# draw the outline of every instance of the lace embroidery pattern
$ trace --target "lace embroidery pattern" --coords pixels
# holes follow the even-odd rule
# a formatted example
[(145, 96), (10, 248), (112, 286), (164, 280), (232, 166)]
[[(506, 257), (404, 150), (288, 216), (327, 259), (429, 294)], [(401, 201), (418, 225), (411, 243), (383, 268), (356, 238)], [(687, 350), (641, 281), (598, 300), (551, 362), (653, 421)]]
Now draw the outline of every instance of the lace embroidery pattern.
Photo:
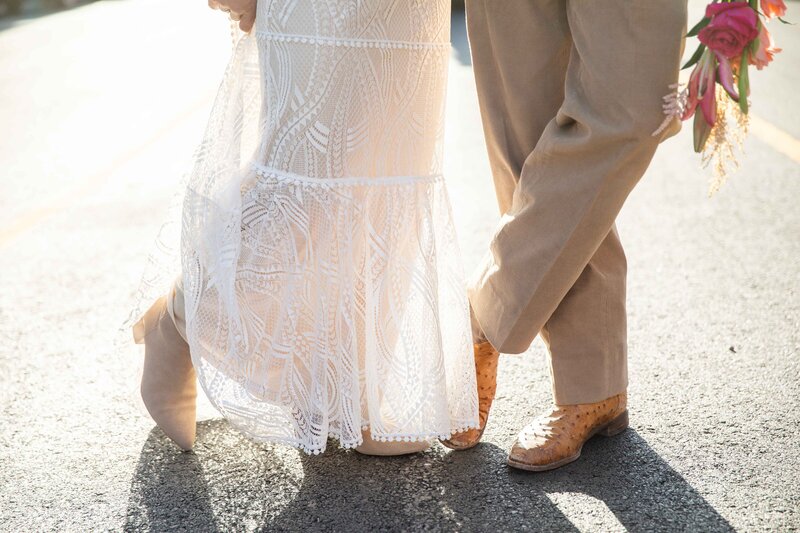
[(270, 40), (280, 42), (288, 42), (306, 44), (353, 47), (362, 47), (389, 49), (413, 49), (418, 50), (428, 48), (449, 50), (449, 43), (432, 43), (397, 41), (385, 41), (370, 39), (339, 39), (327, 37), (319, 37), (303, 35), (296, 35), (276, 34), (264, 32), (257, 32), (256, 37), (260, 39)]
[(375, 440), (412, 440), (441, 438), (477, 425), (477, 401), (468, 312), (460, 257), (446, 190), (441, 174), (444, 98), (449, 50), (449, 3), (445, 0), (419, 2), (315, 0), (262, 0), (254, 35), (239, 38), (179, 205), (175, 209), (180, 224), (166, 224), (142, 285), (134, 321), (151, 300), (166, 292), (177, 268), (174, 259), (179, 230), (188, 335), (195, 367), (208, 398), (233, 425), (253, 438), (290, 444), (313, 454), (324, 450), (329, 436), (337, 437), (345, 448), (362, 443), (361, 429), (368, 428)]

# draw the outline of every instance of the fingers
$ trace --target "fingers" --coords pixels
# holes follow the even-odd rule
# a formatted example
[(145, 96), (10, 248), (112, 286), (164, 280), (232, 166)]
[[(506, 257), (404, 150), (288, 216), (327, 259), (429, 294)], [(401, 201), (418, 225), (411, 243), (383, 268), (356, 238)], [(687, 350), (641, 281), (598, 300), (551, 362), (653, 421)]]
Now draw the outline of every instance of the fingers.
[(250, 32), (254, 24), (255, 20), (255, 13), (249, 14), (251, 13), (242, 14), (239, 20), (239, 26), (242, 31), (246, 33)]
[(231, 20), (238, 22), (241, 30), (246, 33), (249, 33), (254, 25), (256, 16), (256, 4), (255, 0), (245, 0), (241, 1), (231, 0), (208, 0), (208, 4), (210, 8), (220, 10), (228, 14)]

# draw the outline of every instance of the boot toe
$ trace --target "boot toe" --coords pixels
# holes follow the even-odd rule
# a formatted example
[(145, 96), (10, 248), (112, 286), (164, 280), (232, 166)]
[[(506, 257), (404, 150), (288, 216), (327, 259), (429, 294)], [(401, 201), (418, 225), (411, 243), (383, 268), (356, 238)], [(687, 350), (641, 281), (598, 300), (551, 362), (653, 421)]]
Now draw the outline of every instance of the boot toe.
[(542, 449), (534, 447), (530, 448), (523, 445), (517, 441), (512, 447), (509, 453), (509, 461), (517, 463), (521, 463), (535, 465), (546, 464), (546, 459), (545, 454)]
[(144, 403), (153, 420), (166, 436), (175, 442), (183, 451), (192, 450), (196, 434), (196, 410), (193, 402), (177, 403), (168, 403), (158, 398), (151, 398), (147, 395), (143, 395)]
[(171, 435), (167, 435), (184, 451), (190, 451), (193, 449), (195, 438), (195, 432), (192, 428), (192, 430), (187, 430), (181, 433), (175, 433)]
[(483, 432), (476, 429), (452, 435), (451, 438), (439, 441), (445, 446), (454, 450), (465, 450), (476, 446), (480, 441)]
[(190, 451), (193, 447), (196, 436), (196, 424), (193, 418), (190, 423), (188, 420), (180, 421), (157, 421), (159, 426), (167, 437), (171, 439), (179, 447), (184, 451)]

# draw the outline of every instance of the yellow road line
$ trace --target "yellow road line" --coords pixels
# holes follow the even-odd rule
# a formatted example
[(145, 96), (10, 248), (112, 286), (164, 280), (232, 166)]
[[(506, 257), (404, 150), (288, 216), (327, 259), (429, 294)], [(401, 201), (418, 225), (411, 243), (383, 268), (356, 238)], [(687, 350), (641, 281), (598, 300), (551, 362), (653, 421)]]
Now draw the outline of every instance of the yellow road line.
[(800, 164), (800, 140), (796, 139), (792, 135), (757, 115), (751, 113), (749, 117), (750, 121), (749, 131), (776, 151), (788, 157), (794, 161)]
[(37, 208), (22, 215), (15, 220), (7, 227), (0, 229), (0, 248), (4, 246), (22, 234), (33, 228), (49, 217), (74, 205), (77, 200), (93, 191), (120, 167), (134, 160), (159, 141), (167, 134), (182, 124), (201, 108), (208, 107), (208, 103), (213, 95), (207, 94), (157, 129), (145, 142), (122, 153), (109, 164), (98, 171), (80, 180), (76, 186), (47, 205)]

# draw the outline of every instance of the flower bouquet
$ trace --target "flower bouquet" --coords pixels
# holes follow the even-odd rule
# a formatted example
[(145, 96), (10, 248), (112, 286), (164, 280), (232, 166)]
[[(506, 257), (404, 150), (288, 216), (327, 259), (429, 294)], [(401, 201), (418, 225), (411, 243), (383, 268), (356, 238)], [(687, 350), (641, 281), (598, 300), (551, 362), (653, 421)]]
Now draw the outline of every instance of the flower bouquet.
[[(679, 84), (671, 87), (675, 92), (665, 97), (664, 111), (667, 117), (662, 125), (653, 135), (659, 135), (675, 117), (684, 121), (694, 117), (694, 148), (697, 153), (702, 153), (704, 165), (714, 161), (715, 178), (710, 191), (716, 191), (724, 181), (728, 162), (736, 163), (733, 149), (734, 145), (741, 146), (748, 124), (749, 66), (755, 66), (759, 71), (769, 64), (780, 49), (776, 48), (765, 23), (773, 18), (782, 21), (786, 11), (784, 0), (715, 0), (707, 6), (704, 18), (687, 33), (687, 37), (697, 37), (701, 44), (682, 69), (693, 68), (686, 88)], [(730, 123), (735, 123), (739, 128), (731, 128)]]

